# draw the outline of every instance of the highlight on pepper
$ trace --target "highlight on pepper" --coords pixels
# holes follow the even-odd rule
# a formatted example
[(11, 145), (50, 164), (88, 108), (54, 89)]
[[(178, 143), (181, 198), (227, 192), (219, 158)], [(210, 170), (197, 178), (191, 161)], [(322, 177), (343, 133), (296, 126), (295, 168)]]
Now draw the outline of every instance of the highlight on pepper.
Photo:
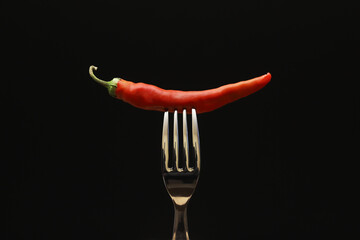
[(186, 109), (188, 113), (191, 113), (191, 109), (195, 108), (198, 114), (212, 111), (221, 107), (258, 91), (270, 82), (271, 78), (271, 74), (270, 73), (251, 79), (221, 86), (217, 88), (207, 90), (195, 91), (167, 90), (156, 86), (144, 83), (136, 83), (119, 78), (115, 78), (110, 81), (105, 81), (96, 77), (94, 73), (98, 68), (94, 66), (90, 66), (89, 71), (90, 76), (98, 83), (108, 89), (110, 95), (140, 109), (160, 111), (167, 111), (172, 112), (175, 110), (181, 110)]

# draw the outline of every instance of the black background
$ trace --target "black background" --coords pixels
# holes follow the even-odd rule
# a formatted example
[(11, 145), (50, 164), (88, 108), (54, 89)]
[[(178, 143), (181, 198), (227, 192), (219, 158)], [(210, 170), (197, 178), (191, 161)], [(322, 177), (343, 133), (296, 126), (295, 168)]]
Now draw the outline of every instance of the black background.
[(251, 78), (270, 72), (273, 80), (261, 91), (215, 111), (198, 116), (201, 137), (202, 171), (198, 186), (189, 206), (189, 226), (191, 239), (320, 239), (331, 236), (344, 239), (359, 233), (357, 214), (358, 171), (355, 166), (359, 159), (359, 95), (356, 87), (358, 60), (356, 35), (359, 29), (355, 21), (355, 2), (339, 1), (240, 1), (236, 4), (220, 3), (187, 3), (180, 1), (155, 2), (94, 1), (32, 1), (1, 2), (2, 56), (3, 60), (1, 84), (2, 134), (5, 143), (2, 147), (2, 196), (5, 200), (3, 215), (6, 221), (0, 239), (170, 239), (173, 213), (172, 204), (163, 185), (160, 170), (160, 157), (162, 113), (137, 109), (107, 95), (106, 90), (92, 81), (87, 73), (90, 65), (98, 66), (97, 76), (109, 80), (116, 76), (135, 82), (145, 82), (169, 89), (200, 90)]

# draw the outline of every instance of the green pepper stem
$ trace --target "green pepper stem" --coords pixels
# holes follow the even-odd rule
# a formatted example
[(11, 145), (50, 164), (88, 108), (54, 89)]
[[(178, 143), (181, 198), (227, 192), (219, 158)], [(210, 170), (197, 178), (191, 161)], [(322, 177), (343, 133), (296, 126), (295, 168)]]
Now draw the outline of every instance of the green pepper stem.
[(97, 67), (92, 65), (91, 67), (90, 65), (89, 72), (90, 75), (95, 81), (96, 82), (105, 87), (108, 87), (109, 85), (109, 83), (96, 77), (94, 73), (92, 72), (97, 70)]
[(117, 85), (120, 80), (120, 78), (114, 78), (113, 80), (109, 81), (105, 81), (100, 79), (95, 76), (93, 72), (95, 70), (96, 72), (97, 68), (96, 66), (90, 66), (89, 71), (90, 76), (98, 83), (103, 86), (107, 88), (110, 95), (114, 97), (116, 97), (116, 93), (115, 93), (117, 86)]

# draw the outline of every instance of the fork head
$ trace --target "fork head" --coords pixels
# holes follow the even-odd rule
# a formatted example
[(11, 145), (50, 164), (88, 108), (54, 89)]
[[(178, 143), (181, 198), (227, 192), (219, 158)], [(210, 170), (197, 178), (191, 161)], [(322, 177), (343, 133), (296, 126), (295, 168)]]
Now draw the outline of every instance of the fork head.
[(162, 138), (162, 155), (161, 166), (164, 183), (169, 194), (173, 201), (177, 205), (186, 205), (188, 201), (191, 197), (196, 187), (200, 171), (200, 143), (198, 125), (197, 121), (196, 110), (192, 108), (192, 123), (191, 125), (193, 157), (190, 156), (188, 130), (186, 109), (183, 109), (182, 120), (182, 140), (183, 158), (185, 159), (185, 163), (183, 167), (180, 167), (179, 140), (179, 134), (178, 113), (176, 109), (174, 112), (173, 137), (172, 147), (173, 157), (170, 159), (169, 140), (170, 136), (169, 131), (169, 113), (165, 111), (164, 116)]

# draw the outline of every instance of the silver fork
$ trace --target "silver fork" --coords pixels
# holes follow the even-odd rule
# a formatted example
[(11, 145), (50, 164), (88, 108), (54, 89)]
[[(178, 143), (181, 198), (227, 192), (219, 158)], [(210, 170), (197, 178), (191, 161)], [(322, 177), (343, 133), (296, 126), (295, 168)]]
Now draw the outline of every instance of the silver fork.
[(194, 167), (190, 166), (189, 145), (186, 109), (184, 109), (182, 114), (183, 120), (183, 152), (185, 160), (185, 165), (182, 169), (179, 164), (179, 145), (178, 122), (178, 114), (177, 110), (174, 111), (173, 138), (173, 145), (172, 149), (173, 153), (173, 159), (170, 161), (169, 148), (169, 112), (164, 113), (162, 140), (162, 153), (161, 166), (164, 183), (168, 193), (172, 200), (174, 205), (174, 220), (172, 240), (176, 240), (189, 239), (187, 215), (187, 205), (196, 187), (199, 178), (200, 168), (200, 143), (197, 119), (196, 110), (192, 109), (192, 144), (194, 155)]

